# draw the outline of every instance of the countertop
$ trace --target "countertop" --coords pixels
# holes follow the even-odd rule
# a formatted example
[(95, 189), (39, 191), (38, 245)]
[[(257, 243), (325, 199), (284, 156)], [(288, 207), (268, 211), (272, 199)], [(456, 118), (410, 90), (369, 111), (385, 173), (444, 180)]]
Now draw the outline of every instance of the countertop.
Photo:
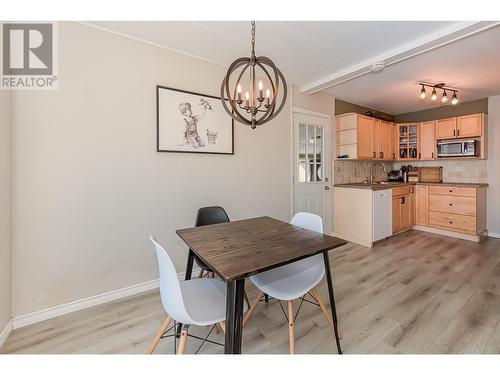
[(400, 182), (366, 183), (361, 182), (357, 183), (335, 184), (334, 187), (341, 187), (362, 189), (377, 190), (382, 190), (400, 186), (413, 186), (418, 185), (441, 186), (464, 187), (474, 188), (485, 187), (489, 185), (486, 183), (468, 183), (446, 182), (439, 183), (433, 182), (407, 182), (409, 183)]

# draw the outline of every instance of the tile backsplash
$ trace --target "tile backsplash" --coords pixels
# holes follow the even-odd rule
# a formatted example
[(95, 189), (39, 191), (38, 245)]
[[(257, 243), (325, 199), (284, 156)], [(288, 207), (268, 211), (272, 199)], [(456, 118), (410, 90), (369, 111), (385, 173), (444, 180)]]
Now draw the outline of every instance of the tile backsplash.
[[(443, 166), (443, 178), (444, 182), (482, 183), (488, 183), (487, 176), (487, 160), (437, 160), (435, 161), (420, 161), (398, 162), (384, 162), (388, 171), (393, 169), (399, 170), (402, 165), (407, 165), (428, 167), (433, 166)], [(349, 160), (334, 160), (334, 182), (335, 184), (360, 182), (369, 178), (371, 161)], [(385, 175), (381, 166), (374, 166), (375, 180), (386, 180), (387, 176)]]
[[(371, 161), (351, 160), (334, 160), (334, 184), (362, 182), (364, 180), (368, 180), (370, 176), (370, 169)], [(384, 172), (382, 166), (378, 165), (373, 167), (374, 169), (374, 176), (375, 180), (387, 180), (387, 176)], [(383, 162), (386, 166), (387, 171), (393, 170), (393, 162)]]
[(424, 161), (402, 162), (394, 162), (394, 169), (398, 169), (403, 165), (421, 166), (425, 167), (438, 166), (443, 166), (443, 182), (486, 183), (487, 183), (487, 160), (437, 160), (435, 161)]

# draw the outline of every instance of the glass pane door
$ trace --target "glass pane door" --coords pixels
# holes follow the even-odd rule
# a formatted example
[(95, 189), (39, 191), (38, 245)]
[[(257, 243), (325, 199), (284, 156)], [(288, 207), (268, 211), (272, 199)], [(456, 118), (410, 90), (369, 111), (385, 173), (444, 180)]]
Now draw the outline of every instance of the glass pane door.
[(323, 179), (323, 173), (322, 166), (324, 161), (323, 152), (323, 127), (302, 123), (299, 124), (298, 144), (298, 182), (321, 182)]

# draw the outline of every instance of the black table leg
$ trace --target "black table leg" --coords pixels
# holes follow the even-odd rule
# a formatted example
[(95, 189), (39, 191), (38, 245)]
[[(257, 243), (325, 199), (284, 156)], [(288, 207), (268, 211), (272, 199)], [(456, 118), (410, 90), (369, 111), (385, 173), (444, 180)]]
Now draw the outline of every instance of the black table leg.
[(193, 266), (194, 260), (194, 252), (190, 249), (189, 249), (187, 262), (185, 274), (185, 280), (189, 280), (191, 279)]
[(243, 319), (243, 309), (244, 289), (245, 279), (239, 279), (241, 280), (232, 281), (227, 283), (226, 310), (226, 321), (225, 344), (225, 354), (241, 354)]
[(342, 351), (338, 332), (337, 319), (337, 315), (334, 297), (333, 285), (332, 280), (330, 265), (328, 252), (323, 252), (325, 271), (328, 288), (330, 305), (332, 316), (334, 331), (336, 342), (338, 353), (342, 355)]

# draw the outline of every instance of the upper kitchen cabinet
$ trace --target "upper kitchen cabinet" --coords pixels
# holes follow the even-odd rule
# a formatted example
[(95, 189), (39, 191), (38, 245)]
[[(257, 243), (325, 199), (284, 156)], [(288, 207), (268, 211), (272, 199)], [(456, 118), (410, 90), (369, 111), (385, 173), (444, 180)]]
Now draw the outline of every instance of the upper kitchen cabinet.
[(483, 114), (474, 114), (472, 115), (468, 115), (457, 117), (457, 137), (461, 138), (466, 137), (480, 137), (483, 132), (483, 127), (485, 115)]
[(436, 120), (435, 124), (436, 128), (435, 135), (436, 133), (436, 139), (446, 139), (455, 138), (456, 136), (457, 122), (456, 117), (452, 117), (454, 118), (449, 118)]
[(342, 157), (348, 159), (372, 159), (374, 155), (373, 140), (373, 136), (375, 125), (375, 119), (370, 117), (354, 113), (349, 113), (337, 116), (336, 117), (336, 158)]
[(435, 125), (435, 121), (429, 121), (420, 123), (420, 135), (419, 140), (420, 144), (419, 159), (424, 160), (431, 160), (435, 159), (436, 155), (436, 146)]
[(397, 140), (397, 152), (398, 160), (414, 160), (418, 159), (419, 153), (419, 124), (415, 123), (410, 123), (408, 124), (397, 124), (398, 129), (397, 132), (398, 139)]
[(392, 122), (389, 122), (381, 120), (377, 120), (376, 129), (378, 126), (378, 137), (374, 138), (374, 142), (376, 141), (377, 147), (375, 151), (376, 159), (387, 160), (391, 160), (395, 159), (395, 153), (393, 147), (394, 140), (393, 131), (394, 126)]
[(436, 120), (436, 139), (443, 139), (464, 138), (479, 137), (483, 136), (486, 116), (483, 112), (478, 114), (474, 114), (444, 119)]

